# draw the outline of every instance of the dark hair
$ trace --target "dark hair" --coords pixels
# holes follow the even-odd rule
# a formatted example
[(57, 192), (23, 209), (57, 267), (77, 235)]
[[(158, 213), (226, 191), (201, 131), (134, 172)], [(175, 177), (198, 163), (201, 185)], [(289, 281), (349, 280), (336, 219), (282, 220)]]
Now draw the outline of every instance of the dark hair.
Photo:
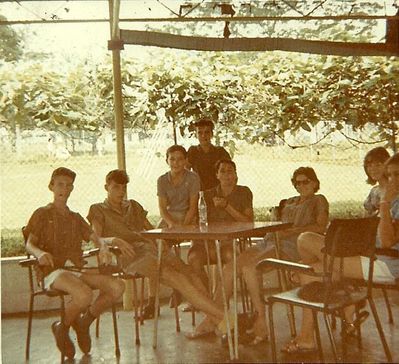
[(54, 182), (55, 177), (60, 176), (66, 176), (71, 178), (72, 180), (72, 182), (74, 182), (76, 177), (76, 173), (73, 171), (67, 168), (63, 167), (58, 167), (60, 168), (55, 169), (52, 173), (49, 185), (52, 185)]
[(208, 118), (202, 118), (193, 124), (195, 128), (204, 127), (210, 127), (212, 131), (214, 128), (214, 124), (212, 120)]
[(217, 173), (219, 169), (222, 164), (228, 164), (232, 166), (233, 166), (235, 172), (237, 170), (235, 162), (230, 159), (224, 158), (226, 159), (221, 159), (216, 162), (215, 165), (215, 169)]
[(399, 153), (397, 153), (393, 155), (385, 162), (385, 167), (389, 166), (390, 165), (399, 165)]
[(309, 167), (299, 167), (299, 168), (295, 170), (291, 179), (291, 181), (294, 187), (295, 187), (296, 181), (296, 177), (301, 174), (306, 176), (306, 177), (312, 181), (316, 182), (316, 186), (315, 187), (314, 192), (317, 192), (319, 190), (320, 186), (320, 182), (313, 168)]
[(367, 176), (367, 183), (373, 185), (377, 182), (368, 174), (366, 166), (371, 162), (379, 162), (384, 163), (388, 160), (390, 156), (388, 152), (385, 148), (381, 147), (377, 147), (372, 149), (368, 152), (367, 153), (364, 158), (363, 165), (364, 170)]
[(181, 152), (183, 154), (186, 159), (187, 155), (187, 152), (185, 148), (183, 146), (179, 145), (174, 145), (170, 147), (169, 147), (166, 152), (166, 159), (168, 159), (169, 155), (170, 154), (176, 152)]
[(120, 184), (125, 185), (129, 183), (129, 177), (126, 172), (126, 171), (121, 169), (117, 169), (109, 172), (106, 176), (106, 184), (110, 184), (113, 181), (118, 184)]

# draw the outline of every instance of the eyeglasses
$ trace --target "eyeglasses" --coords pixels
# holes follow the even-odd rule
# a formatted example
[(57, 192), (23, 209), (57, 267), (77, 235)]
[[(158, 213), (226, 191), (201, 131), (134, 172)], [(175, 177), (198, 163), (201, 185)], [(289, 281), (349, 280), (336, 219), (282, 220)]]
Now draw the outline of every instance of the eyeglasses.
[(305, 180), (296, 180), (294, 184), (294, 185), (296, 188), (302, 185), (306, 186), (307, 185), (312, 181), (308, 179)]

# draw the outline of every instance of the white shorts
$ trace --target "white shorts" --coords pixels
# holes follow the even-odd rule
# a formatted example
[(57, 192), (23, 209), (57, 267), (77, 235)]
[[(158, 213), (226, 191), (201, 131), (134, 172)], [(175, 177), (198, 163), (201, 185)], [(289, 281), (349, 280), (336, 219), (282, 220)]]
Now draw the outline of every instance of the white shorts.
[(61, 269), (57, 269), (49, 274), (45, 277), (44, 278), (44, 289), (51, 289), (52, 287), (51, 288), (52, 285), (55, 281), (62, 273), (67, 272), (74, 275), (79, 278), (81, 277), (82, 273), (80, 272), (67, 270), (60, 268)]
[[(379, 283), (393, 283), (395, 282), (395, 278), (391, 273), (386, 263), (378, 259), (377, 258), (374, 262), (373, 282)], [(366, 280), (368, 279), (369, 267), (369, 260), (370, 258), (362, 256), (361, 257), (361, 262), (364, 279)]]

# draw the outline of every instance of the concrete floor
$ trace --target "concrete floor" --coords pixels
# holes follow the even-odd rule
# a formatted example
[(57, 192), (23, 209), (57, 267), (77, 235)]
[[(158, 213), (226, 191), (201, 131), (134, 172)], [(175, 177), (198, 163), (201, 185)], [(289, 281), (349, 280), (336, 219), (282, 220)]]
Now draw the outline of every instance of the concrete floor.
[[(218, 363), (229, 362), (228, 349), (221, 346), (219, 338), (214, 336), (192, 341), (185, 338), (184, 333), (192, 330), (191, 321), (191, 314), (180, 312), (181, 332), (176, 334), (173, 310), (164, 305), (161, 309), (159, 329), (158, 347), (155, 351), (152, 347), (152, 321), (146, 321), (141, 328), (141, 346), (136, 346), (134, 342), (134, 330), (132, 312), (119, 310), (118, 315), (121, 355), (118, 360), (114, 354), (114, 345), (112, 329), (112, 321), (110, 313), (105, 313), (101, 321), (99, 339), (92, 337), (92, 346), (91, 355), (83, 356), (78, 349), (75, 359), (67, 363), (94, 364), (103, 363), (107, 364), (158, 363)], [(51, 364), (58, 363), (60, 359), (50, 328), (51, 323), (59, 317), (54, 313), (48, 314), (36, 313), (33, 323), (30, 363)], [(2, 317), (2, 335), (1, 339), (2, 359), (2, 364), (14, 364), (25, 363), (25, 344), (27, 320), (26, 316)], [(373, 320), (371, 316), (362, 326), (363, 338), (363, 347), (359, 351), (355, 341), (349, 343), (347, 362), (383, 362), (387, 361)], [(284, 306), (276, 305), (274, 312), (277, 341), (278, 360), (282, 362), (318, 362), (318, 357), (314, 355), (303, 356), (287, 356), (280, 353), (279, 349), (290, 339), (289, 328)], [(385, 333), (395, 362), (399, 362), (399, 295), (391, 295), (394, 315), (396, 320), (395, 324), (388, 324), (384, 304), (381, 298), (377, 293), (376, 301)], [(265, 343), (255, 347), (239, 346), (240, 362), (271, 362), (270, 344)], [(329, 344), (323, 323), (320, 323), (325, 360), (329, 362), (333, 361)], [(297, 325), (299, 325), (300, 312), (296, 310)], [(338, 331), (336, 335), (338, 346), (340, 342)], [(198, 321), (202, 314), (197, 314)]]

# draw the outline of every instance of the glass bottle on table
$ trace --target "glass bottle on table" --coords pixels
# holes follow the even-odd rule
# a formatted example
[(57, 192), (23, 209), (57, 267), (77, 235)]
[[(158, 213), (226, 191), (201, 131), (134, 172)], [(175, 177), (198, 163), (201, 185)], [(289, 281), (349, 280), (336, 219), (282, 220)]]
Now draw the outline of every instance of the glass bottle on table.
[(203, 191), (200, 191), (199, 194), (198, 207), (199, 225), (200, 231), (206, 231), (208, 226), (207, 211), (207, 207)]

